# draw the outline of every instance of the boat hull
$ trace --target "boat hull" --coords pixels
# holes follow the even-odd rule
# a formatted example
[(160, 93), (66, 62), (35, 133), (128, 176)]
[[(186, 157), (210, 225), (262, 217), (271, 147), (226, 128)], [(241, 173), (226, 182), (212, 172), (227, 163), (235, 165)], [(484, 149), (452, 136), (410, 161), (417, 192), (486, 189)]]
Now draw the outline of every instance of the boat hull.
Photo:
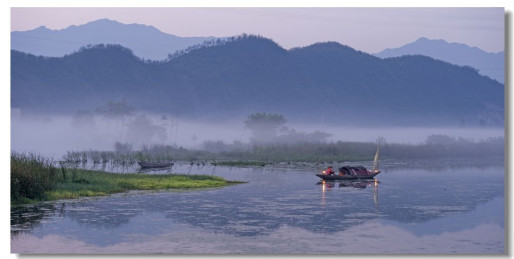
[(367, 175), (335, 175), (337, 174), (331, 175), (321, 174), (317, 174), (315, 175), (325, 180), (329, 181), (336, 180), (345, 180), (364, 179), (371, 179), (373, 178), (381, 172), (379, 171), (375, 173), (371, 173), (371, 172)]
[(138, 162), (139, 165), (143, 168), (161, 168), (170, 167), (174, 165), (172, 162)]

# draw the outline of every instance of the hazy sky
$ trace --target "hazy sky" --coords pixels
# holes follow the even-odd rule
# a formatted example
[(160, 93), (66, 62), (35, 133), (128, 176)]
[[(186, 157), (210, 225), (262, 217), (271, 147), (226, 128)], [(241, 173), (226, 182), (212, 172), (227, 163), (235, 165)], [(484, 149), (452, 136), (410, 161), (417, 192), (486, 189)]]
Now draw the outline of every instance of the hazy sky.
[(475, 46), (490, 52), (504, 51), (504, 8), (498, 8), (339, 8), (335, 7), (325, 8), (152, 8), (52, 8), (13, 7), (11, 11), (11, 31), (30, 30), (43, 25), (51, 29), (62, 29), (72, 25), (78, 25), (102, 18), (107, 18), (124, 23), (137, 23), (151, 25), (164, 32), (180, 36), (231, 36), (243, 33), (258, 34), (272, 39), (285, 48), (304, 46), (321, 41), (335, 41), (369, 53), (375, 53), (387, 48), (398, 47), (422, 37), (433, 39), (443, 39), (449, 42), (457, 42)]

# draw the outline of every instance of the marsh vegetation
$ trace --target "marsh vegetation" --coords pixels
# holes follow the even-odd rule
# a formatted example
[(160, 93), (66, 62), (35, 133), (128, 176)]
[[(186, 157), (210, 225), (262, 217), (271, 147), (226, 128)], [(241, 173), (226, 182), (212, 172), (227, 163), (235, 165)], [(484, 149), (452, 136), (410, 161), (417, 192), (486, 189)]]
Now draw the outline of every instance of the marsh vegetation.
[(51, 200), (66, 199), (82, 197), (101, 196), (132, 190), (149, 190), (172, 189), (197, 188), (220, 187), (242, 182), (228, 181), (220, 177), (204, 175), (168, 174), (164, 175), (126, 174), (112, 173), (74, 168), (69, 168), (62, 166), (60, 168), (56, 167), (51, 159), (42, 156), (31, 154), (21, 154), (12, 152), (11, 157), (11, 205), (30, 203)]
[[(250, 143), (234, 143), (228, 144), (221, 141), (211, 142), (203, 149), (189, 149), (167, 145), (159, 145), (145, 146), (140, 150), (93, 151), (70, 151), (63, 157), (63, 161), (69, 164), (91, 163), (95, 164), (132, 165), (139, 161), (183, 161), (193, 163), (210, 163), (214, 165), (239, 166), (243, 165), (252, 166), (261, 166), (278, 162), (308, 162), (313, 163), (359, 161), (372, 160), (378, 143), (372, 142), (348, 142), (342, 141), (323, 143), (272, 143), (255, 145)], [(504, 139), (500, 137), (477, 141), (461, 138), (454, 138), (444, 135), (430, 135), (424, 143), (418, 144), (405, 144), (381, 142), (381, 159), (420, 159), (443, 158), (469, 158), (504, 157)], [(117, 146), (128, 146), (128, 144), (117, 144)]]

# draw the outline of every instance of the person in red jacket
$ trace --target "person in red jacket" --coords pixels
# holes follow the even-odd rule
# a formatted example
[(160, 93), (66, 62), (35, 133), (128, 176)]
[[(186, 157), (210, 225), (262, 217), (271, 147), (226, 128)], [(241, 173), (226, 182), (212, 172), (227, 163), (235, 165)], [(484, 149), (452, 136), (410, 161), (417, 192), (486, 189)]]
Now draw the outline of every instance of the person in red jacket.
[(335, 173), (332, 169), (333, 167), (332, 166), (328, 166), (327, 171), (326, 169), (326, 174), (329, 175), (335, 174)]

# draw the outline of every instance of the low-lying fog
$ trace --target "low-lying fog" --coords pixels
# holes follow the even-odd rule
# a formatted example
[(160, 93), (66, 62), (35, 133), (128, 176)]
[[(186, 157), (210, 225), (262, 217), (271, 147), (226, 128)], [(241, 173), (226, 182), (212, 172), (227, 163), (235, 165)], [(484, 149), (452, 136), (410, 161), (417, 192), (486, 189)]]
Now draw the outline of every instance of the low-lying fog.
[[(244, 118), (235, 119), (231, 122), (205, 123), (169, 116), (138, 113), (129, 118), (108, 120), (95, 114), (85, 112), (71, 116), (11, 114), (11, 150), (18, 152), (32, 152), (56, 158), (60, 158), (69, 151), (99, 150), (103, 151), (114, 150), (115, 142), (131, 143), (134, 150), (138, 150), (144, 145), (163, 144), (195, 149), (202, 149), (205, 141), (222, 141), (228, 144), (238, 141), (244, 143), (250, 142), (251, 136), (251, 131), (245, 127)], [(425, 142), (426, 138), (433, 134), (440, 134), (456, 138), (460, 137), (477, 141), (491, 137), (504, 137), (504, 128), (412, 128), (408, 127), (386, 128), (375, 127), (369, 128), (337, 127), (326, 125), (297, 125), (286, 123), (287, 128), (296, 132), (309, 133), (319, 131), (330, 134), (326, 141), (346, 141), (375, 142), (379, 137), (384, 138), (389, 143), (417, 144)]]

